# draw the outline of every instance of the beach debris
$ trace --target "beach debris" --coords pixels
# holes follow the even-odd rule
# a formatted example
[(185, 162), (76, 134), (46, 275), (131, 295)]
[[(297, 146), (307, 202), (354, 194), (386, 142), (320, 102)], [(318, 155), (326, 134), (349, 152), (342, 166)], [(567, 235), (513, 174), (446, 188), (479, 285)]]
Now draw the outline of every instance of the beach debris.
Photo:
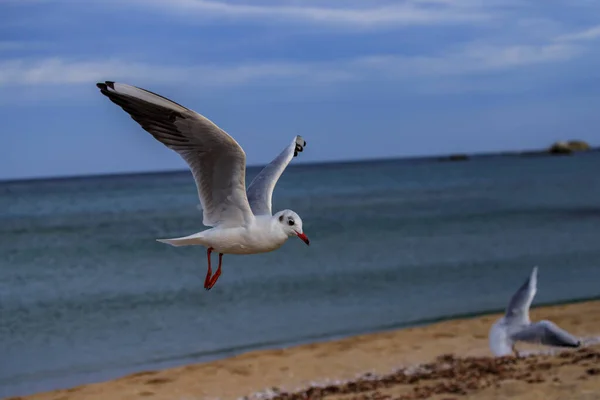
[[(342, 396), (349, 399), (380, 400), (384, 399), (407, 400), (426, 399), (437, 395), (460, 396), (468, 395), (488, 387), (498, 386), (501, 382), (509, 380), (519, 380), (533, 385), (550, 380), (555, 382), (560, 381), (559, 377), (552, 375), (556, 369), (564, 365), (579, 365), (584, 366), (590, 363), (596, 365), (600, 363), (600, 349), (584, 347), (577, 350), (555, 354), (538, 354), (516, 357), (512, 356), (494, 357), (459, 357), (451, 354), (441, 355), (432, 362), (416, 366), (399, 369), (387, 375), (377, 375), (370, 372), (352, 380), (315, 383), (306, 388), (289, 391), (279, 388), (280, 392), (276, 393), (271, 389), (248, 396), (245, 400), (310, 400), (327, 398), (329, 396)], [(600, 375), (600, 368), (592, 367), (586, 369), (584, 377)], [(407, 388), (404, 394), (391, 396), (389, 390), (403, 386)], [(456, 398), (447, 396), (448, 400)]]

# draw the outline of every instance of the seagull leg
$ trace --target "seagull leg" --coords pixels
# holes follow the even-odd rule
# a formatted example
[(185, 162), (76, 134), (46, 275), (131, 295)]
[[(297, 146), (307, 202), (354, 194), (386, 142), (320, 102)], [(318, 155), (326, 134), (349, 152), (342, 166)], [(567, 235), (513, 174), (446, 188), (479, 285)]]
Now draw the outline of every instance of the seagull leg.
[(515, 344), (512, 345), (512, 350), (517, 358), (519, 358), (520, 357)]
[(213, 248), (211, 247), (212, 248), (208, 248), (207, 253), (208, 264), (208, 268), (204, 284), (204, 288), (208, 290), (209, 288), (208, 286), (210, 282), (212, 274), (211, 263), (211, 255)]
[(218, 268), (214, 275), (213, 275), (208, 283), (208, 286), (205, 285), (206, 290), (210, 290), (216, 283), (221, 274), (221, 270), (223, 253), (219, 253), (219, 261)]

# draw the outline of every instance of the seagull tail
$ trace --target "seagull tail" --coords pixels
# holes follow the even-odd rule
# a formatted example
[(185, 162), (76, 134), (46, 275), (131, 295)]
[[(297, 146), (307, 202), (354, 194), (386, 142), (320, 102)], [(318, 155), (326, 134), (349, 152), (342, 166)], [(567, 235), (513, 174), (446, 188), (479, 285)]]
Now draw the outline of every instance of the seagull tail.
[(202, 231), (188, 236), (176, 238), (162, 239), (155, 239), (159, 242), (168, 244), (175, 247), (195, 245), (205, 245), (203, 238)]

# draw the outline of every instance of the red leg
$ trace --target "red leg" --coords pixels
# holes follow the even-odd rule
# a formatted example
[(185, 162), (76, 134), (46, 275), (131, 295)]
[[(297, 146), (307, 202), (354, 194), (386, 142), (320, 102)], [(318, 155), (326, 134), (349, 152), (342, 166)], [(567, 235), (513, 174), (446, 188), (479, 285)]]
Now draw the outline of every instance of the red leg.
[(211, 263), (211, 255), (213, 248), (208, 248), (207, 252), (208, 264), (208, 268), (205, 280), (204, 287), (205, 289), (209, 289), (208, 286), (210, 282), (212, 274)]
[(219, 261), (218, 268), (213, 277), (211, 278), (209, 284), (208, 282), (208, 287), (204, 286), (208, 290), (212, 288), (216, 283), (221, 274), (221, 270), (223, 253), (219, 253)]

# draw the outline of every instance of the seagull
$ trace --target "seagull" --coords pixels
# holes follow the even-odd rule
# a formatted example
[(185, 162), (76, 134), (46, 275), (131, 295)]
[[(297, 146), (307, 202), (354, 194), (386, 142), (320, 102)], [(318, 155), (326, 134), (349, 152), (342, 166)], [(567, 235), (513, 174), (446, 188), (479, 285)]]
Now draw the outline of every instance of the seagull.
[(578, 347), (582, 344), (580, 340), (546, 319), (532, 324), (529, 318), (529, 309), (537, 290), (537, 267), (534, 267), (530, 276), (512, 297), (504, 316), (493, 325), (489, 333), (489, 343), (491, 351), (497, 356), (505, 356), (513, 353), (518, 357), (519, 355), (514, 344), (519, 341), (559, 347)]
[[(126, 84), (107, 81), (96, 85), (102, 93), (126, 112), (157, 140), (176, 152), (186, 161), (194, 177), (203, 213), (203, 224), (211, 228), (188, 236), (156, 240), (174, 246), (200, 245), (207, 248), (208, 268), (204, 284), (205, 290), (211, 290), (221, 274), (223, 254), (254, 254), (274, 251), (283, 245), (289, 237), (296, 236), (309, 245), (309, 239), (303, 231), (303, 223), (298, 214), (291, 210), (280, 211), (272, 215), (272, 192), (279, 178), (291, 160), (303, 150), (307, 143), (299, 135), (269, 164), (257, 175), (246, 190), (245, 183), (246, 155), (240, 145), (229, 135), (208, 119), (194, 111), (152, 92)], [(212, 275), (211, 256), (212, 251), (219, 252), (218, 270)]]

